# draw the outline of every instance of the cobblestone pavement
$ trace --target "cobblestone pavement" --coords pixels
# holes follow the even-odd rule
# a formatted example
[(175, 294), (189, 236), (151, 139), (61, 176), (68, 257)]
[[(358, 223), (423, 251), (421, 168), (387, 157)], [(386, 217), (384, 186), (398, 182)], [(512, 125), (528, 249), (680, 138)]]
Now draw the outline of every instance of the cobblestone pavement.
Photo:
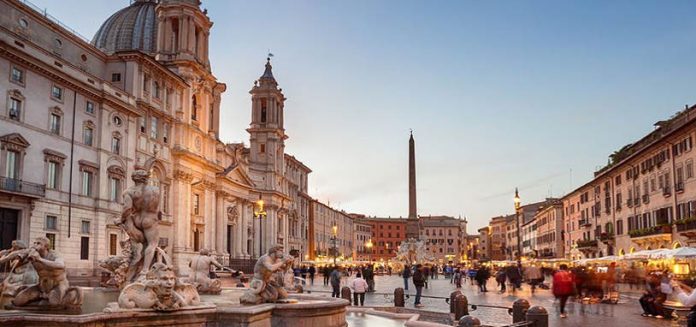
[[(600, 326), (608, 323), (612, 326), (626, 326), (669, 327), (686, 326), (686, 322), (641, 317), (641, 309), (637, 299), (637, 292), (622, 297), (618, 305), (604, 304), (583, 305), (569, 300), (567, 307), (568, 318), (562, 320), (559, 316), (558, 303), (549, 290), (538, 289), (534, 295), (528, 285), (523, 285), (523, 290), (512, 293), (499, 294), (496, 290), (496, 282), (491, 279), (487, 285), (489, 292), (483, 293), (479, 292), (478, 287), (467, 282), (463, 286), (461, 290), (467, 297), (470, 304), (493, 305), (498, 306), (511, 307), (513, 302), (519, 298), (527, 299), (532, 306), (542, 305), (549, 311), (549, 326)], [(512, 319), (505, 309), (489, 308), (479, 308), (469, 313), (478, 318), (486, 325), (499, 326), (512, 323)], [(446, 297), (456, 288), (440, 275), (440, 279), (429, 279), (429, 288), (423, 290), (423, 296)], [(375, 281), (376, 293), (382, 293), (393, 294), (394, 289), (398, 287), (404, 287), (403, 279), (396, 275), (391, 276), (376, 276)], [(380, 294), (367, 293), (365, 306), (388, 306), (393, 305), (393, 297)], [(434, 311), (448, 312), (449, 306), (444, 299), (432, 298), (423, 298), (421, 302), (426, 306), (422, 309)], [(331, 286), (323, 286), (323, 277), (319, 276), (315, 278), (314, 285), (308, 285), (308, 290), (318, 291), (314, 293), (323, 296), (330, 296)], [(413, 306), (413, 300), (415, 296), (415, 287), (409, 282), (409, 290), (405, 292), (412, 296), (406, 300), (406, 306)], [(345, 285), (353, 278), (348, 276), (341, 283)]]

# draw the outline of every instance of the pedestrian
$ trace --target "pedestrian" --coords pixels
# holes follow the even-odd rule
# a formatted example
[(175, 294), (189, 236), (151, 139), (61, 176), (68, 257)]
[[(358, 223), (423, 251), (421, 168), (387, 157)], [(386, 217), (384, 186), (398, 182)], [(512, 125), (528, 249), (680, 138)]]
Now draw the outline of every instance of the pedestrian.
[(521, 272), (519, 266), (510, 265), (506, 270), (506, 273), (509, 280), (512, 286), (512, 289), (513, 293), (518, 289), (520, 289), (521, 281), (522, 275), (521, 277)]
[(531, 265), (524, 270), (525, 278), (529, 283), (531, 286), (531, 293), (534, 294), (535, 292), (536, 287), (543, 279), (540, 268), (538, 267), (534, 264)]
[(500, 287), (500, 292), (501, 294), (505, 292), (506, 290), (506, 277), (505, 269), (500, 268), (497, 272), (495, 277), (499, 287)]
[(410, 266), (406, 265), (403, 270), (401, 274), (404, 281), (404, 290), (408, 290), (409, 282), (410, 277), (411, 279), (411, 270)]
[(428, 265), (422, 267), (423, 275), (424, 275), (425, 289), (428, 289), (428, 281), (430, 273), (430, 269)]
[(367, 282), (368, 288), (367, 292), (373, 292), (375, 291), (374, 286), (375, 288), (374, 279), (374, 271), (372, 265), (368, 265), (365, 269), (363, 274), (364, 278)]
[(462, 282), (462, 272), (459, 268), (455, 268), (457, 269), (454, 269), (453, 278), (456, 288), (461, 288)]
[(420, 264), (418, 264), (413, 274), (413, 283), (416, 288), (416, 297), (414, 302), (414, 306), (418, 308), (423, 307), (423, 306), (420, 301), (421, 300), (421, 296), (422, 290), (425, 285), (425, 278), (422, 267)]
[(476, 274), (474, 277), (475, 281), (476, 280), (479, 287), (480, 292), (487, 292), (487, 286), (486, 288), (487, 281), (490, 276), (490, 272), (488, 271), (486, 267), (478, 267), (476, 270)]
[(316, 273), (316, 269), (314, 265), (311, 265), (308, 270), (311, 284), (313, 286), (315, 274)]
[(307, 267), (303, 265), (300, 270), (300, 275), (302, 279), (306, 281), (307, 273)]
[(341, 275), (340, 268), (335, 266), (333, 270), (330, 274), (330, 282), (332, 289), (332, 297), (340, 298), (340, 289)]
[(360, 306), (364, 306), (365, 294), (368, 288), (368, 284), (366, 280), (362, 278), (362, 274), (358, 271), (356, 275), (356, 278), (352, 280), (350, 286), (353, 290), (353, 305), (358, 306), (358, 302)]
[(553, 293), (555, 297), (559, 299), (560, 303), (560, 318), (566, 318), (567, 316), (565, 309), (566, 304), (569, 296), (573, 294), (574, 284), (574, 279), (573, 274), (569, 271), (566, 264), (560, 264), (560, 270), (554, 274), (553, 279)]
[(326, 266), (322, 267), (322, 272), (324, 280), (324, 286), (328, 286), (329, 284), (329, 282), (331, 270), (327, 264)]

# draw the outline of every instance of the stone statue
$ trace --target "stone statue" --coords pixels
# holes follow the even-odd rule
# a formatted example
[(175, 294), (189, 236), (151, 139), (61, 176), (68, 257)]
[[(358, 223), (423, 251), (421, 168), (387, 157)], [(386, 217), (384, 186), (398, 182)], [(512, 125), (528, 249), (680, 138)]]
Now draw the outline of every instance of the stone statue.
[(151, 266), (146, 275), (141, 277), (135, 282), (127, 284), (122, 290), (119, 296), (117, 303), (109, 303), (104, 311), (111, 312), (134, 309), (148, 309), (160, 311), (171, 311), (180, 309), (191, 306), (196, 306), (200, 304), (200, 298), (195, 286), (191, 284), (180, 282), (176, 277), (171, 264), (171, 260), (168, 256), (165, 251), (160, 248), (156, 248), (156, 262)]
[(20, 291), (25, 288), (38, 282), (38, 276), (34, 267), (22, 258), (28, 254), (29, 250), (24, 242), (20, 240), (14, 240), (10, 249), (0, 251), (0, 267), (5, 267), (4, 270), (9, 272), (0, 286), (0, 297), (14, 297)]
[(160, 217), (159, 206), (160, 195), (158, 187), (147, 185), (149, 173), (143, 169), (138, 169), (133, 172), (131, 178), (136, 184), (126, 190), (123, 197), (124, 201), (122, 214), (120, 219), (117, 223), (127, 234), (130, 238), (131, 244), (131, 257), (129, 269), (126, 279), (130, 281), (139, 276), (141, 277), (147, 274), (152, 264), (159, 240), (159, 221)]
[(49, 248), (49, 240), (45, 237), (37, 237), (31, 249), (22, 257), (22, 261), (26, 260), (33, 266), (37, 273), (39, 278), (39, 282), (20, 291), (12, 301), (12, 305), (16, 307), (21, 307), (34, 304), (43, 308), (47, 307), (60, 309), (69, 308), (78, 308), (81, 306), (83, 299), (82, 289), (78, 287), (70, 287), (66, 274), (64, 261), (58, 254)]
[(404, 264), (410, 265), (415, 263), (422, 264), (430, 263), (435, 261), (435, 258), (428, 252), (425, 240), (416, 240), (413, 238), (411, 238), (406, 241), (402, 242), (399, 247), (396, 255), (394, 260), (400, 264)]
[(258, 304), (272, 302), (282, 301), (287, 299), (287, 292), (284, 288), (282, 283), (278, 281), (278, 272), (284, 272), (288, 266), (292, 264), (292, 260), (284, 255), (282, 246), (278, 245), (270, 248), (267, 253), (259, 258), (254, 268), (254, 275), (250, 284), (250, 288), (245, 294), (240, 297), (241, 304)]
[(224, 268), (217, 260), (210, 255), (210, 251), (207, 249), (201, 249), (200, 254), (192, 257), (189, 263), (189, 267), (191, 268), (191, 276), (188, 281), (196, 286), (199, 293), (206, 293), (219, 294), (221, 291), (221, 283), (219, 279), (210, 279), (210, 267), (214, 266), (220, 269)]

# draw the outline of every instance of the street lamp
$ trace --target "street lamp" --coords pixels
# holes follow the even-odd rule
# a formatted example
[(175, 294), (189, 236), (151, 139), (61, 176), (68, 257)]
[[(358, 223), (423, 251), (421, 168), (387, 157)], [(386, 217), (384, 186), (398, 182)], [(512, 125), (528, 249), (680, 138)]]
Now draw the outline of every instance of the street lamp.
[(520, 222), (521, 200), (519, 196), (518, 190), (516, 187), (515, 192), (514, 201), (515, 213), (517, 229), (517, 246), (518, 257), (521, 256), (522, 251), (521, 242)]
[(335, 267), (336, 265), (336, 260), (338, 252), (337, 243), (337, 237), (338, 227), (334, 221), (334, 223), (332, 227), (332, 235), (331, 240), (333, 243), (333, 263)]
[(264, 218), (268, 215), (267, 214), (264, 209), (264, 202), (261, 198), (261, 195), (259, 195), (259, 199), (256, 203), (255, 211), (254, 212), (254, 216), (259, 219), (259, 256), (260, 258), (263, 254), (262, 246), (263, 241), (263, 237), (262, 220)]
[(373, 244), (371, 238), (366, 242), (365, 247), (368, 248), (368, 260), (370, 263), (371, 265), (371, 257)]

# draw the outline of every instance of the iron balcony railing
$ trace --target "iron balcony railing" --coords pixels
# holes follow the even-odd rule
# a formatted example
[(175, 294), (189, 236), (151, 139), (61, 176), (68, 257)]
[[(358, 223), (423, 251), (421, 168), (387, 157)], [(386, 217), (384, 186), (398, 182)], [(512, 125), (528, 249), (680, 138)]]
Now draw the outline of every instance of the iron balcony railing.
[(12, 178), (4, 177), (0, 177), (0, 191), (4, 191), (37, 197), (45, 197), (45, 186), (43, 185), (27, 182), (20, 180)]

